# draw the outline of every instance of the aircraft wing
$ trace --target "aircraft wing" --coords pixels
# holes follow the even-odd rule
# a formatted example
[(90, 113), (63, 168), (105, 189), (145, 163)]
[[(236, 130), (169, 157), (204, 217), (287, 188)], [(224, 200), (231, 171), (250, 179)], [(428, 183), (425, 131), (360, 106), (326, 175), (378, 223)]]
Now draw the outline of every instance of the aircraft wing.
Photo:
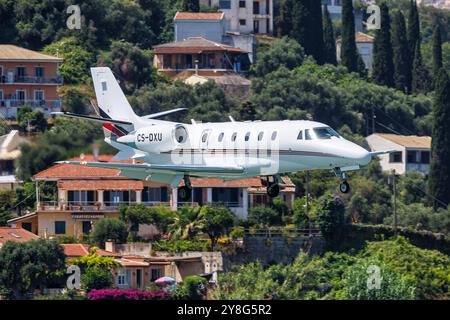
[(80, 119), (98, 122), (103, 123), (109, 123), (121, 125), (133, 125), (131, 122), (119, 120), (110, 119), (85, 115), (80, 115), (68, 112), (53, 112), (50, 114), (54, 115), (72, 118)]
[(216, 166), (194, 165), (177, 165), (155, 164), (147, 164), (143, 163), (139, 164), (112, 163), (100, 162), (90, 162), (68, 161), (60, 161), (55, 163), (81, 165), (95, 167), (117, 169), (124, 171), (133, 171), (137, 173), (141, 173), (147, 176), (154, 174), (161, 174), (178, 175), (191, 174), (193, 175), (198, 174), (239, 175), (245, 173), (245, 168), (238, 166)]
[(373, 157), (385, 154), (389, 154), (397, 151), (395, 150), (380, 150), (382, 151), (378, 151), (370, 152), (371, 156)]

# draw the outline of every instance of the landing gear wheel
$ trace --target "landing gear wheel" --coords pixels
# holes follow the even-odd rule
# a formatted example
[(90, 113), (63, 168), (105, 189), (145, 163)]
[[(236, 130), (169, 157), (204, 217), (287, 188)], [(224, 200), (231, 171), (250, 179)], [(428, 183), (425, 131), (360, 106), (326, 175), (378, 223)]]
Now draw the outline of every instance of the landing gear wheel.
[(340, 191), (341, 192), (345, 194), (349, 192), (350, 191), (350, 187), (347, 181), (343, 181), (340, 185), (339, 187)]
[(280, 192), (280, 188), (278, 184), (271, 184), (267, 189), (267, 193), (269, 197), (274, 198), (278, 196)]
[(183, 202), (189, 200), (190, 196), (191, 198), (192, 191), (191, 189), (185, 186), (181, 186), (183, 187), (178, 188), (178, 199)]

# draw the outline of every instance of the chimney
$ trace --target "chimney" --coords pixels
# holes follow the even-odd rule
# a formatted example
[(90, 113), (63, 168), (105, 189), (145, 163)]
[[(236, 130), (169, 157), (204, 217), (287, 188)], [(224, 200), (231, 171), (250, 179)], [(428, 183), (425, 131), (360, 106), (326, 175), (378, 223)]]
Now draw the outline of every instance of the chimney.
[(105, 243), (105, 251), (112, 252), (110, 253), (115, 253), (116, 251), (115, 244), (112, 240), (108, 239)]
[(97, 144), (93, 144), (93, 157), (95, 162), (97, 162), (99, 157), (99, 145)]

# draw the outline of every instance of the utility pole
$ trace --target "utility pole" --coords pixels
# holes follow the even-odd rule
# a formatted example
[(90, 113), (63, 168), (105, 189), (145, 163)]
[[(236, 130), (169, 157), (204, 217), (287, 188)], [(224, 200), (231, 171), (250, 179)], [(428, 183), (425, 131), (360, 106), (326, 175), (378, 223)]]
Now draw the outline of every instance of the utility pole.
[(397, 238), (398, 232), (397, 211), (396, 213), (396, 174), (395, 169), (392, 170), (393, 186), (393, 203), (394, 225), (394, 237)]

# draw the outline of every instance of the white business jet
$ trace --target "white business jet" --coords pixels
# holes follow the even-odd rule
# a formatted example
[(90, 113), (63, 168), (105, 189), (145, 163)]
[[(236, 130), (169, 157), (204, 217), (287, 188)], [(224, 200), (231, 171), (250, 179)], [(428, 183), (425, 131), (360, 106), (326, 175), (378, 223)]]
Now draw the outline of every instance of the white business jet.
[(385, 152), (372, 153), (345, 139), (329, 126), (321, 123), (309, 121), (270, 121), (236, 122), (230, 117), (230, 122), (218, 123), (198, 123), (194, 120), (189, 124), (164, 121), (157, 119), (185, 109), (176, 109), (141, 117), (135, 114), (110, 69), (103, 67), (91, 69), (98, 104), (94, 107), (98, 116), (87, 116), (64, 112), (54, 113), (63, 116), (101, 122), (105, 132), (105, 142), (120, 151), (112, 159), (117, 160), (136, 159), (131, 163), (83, 162), (63, 161), (59, 163), (119, 169), (121, 176), (169, 184), (175, 189), (184, 179), (184, 186), (178, 188), (178, 198), (183, 201), (190, 198), (192, 190), (189, 177), (213, 177), (228, 181), (257, 176), (267, 176), (267, 192), (270, 197), (277, 197), (280, 191), (280, 176), (286, 173), (320, 169), (331, 169), (341, 179), (340, 192), (349, 193), (349, 185), (346, 180), (347, 171), (358, 170), (369, 163), (374, 156)]

